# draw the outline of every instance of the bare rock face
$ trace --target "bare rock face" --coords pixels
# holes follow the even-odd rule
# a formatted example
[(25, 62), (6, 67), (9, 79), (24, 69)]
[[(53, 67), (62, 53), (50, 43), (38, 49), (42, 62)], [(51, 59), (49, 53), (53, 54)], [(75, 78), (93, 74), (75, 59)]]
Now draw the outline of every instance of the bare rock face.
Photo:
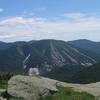
[(28, 76), (24, 76), (18, 75), (16, 76), (15, 76), (9, 80), (8, 85), (8, 92), (7, 90), (8, 94), (9, 94), (14, 97), (23, 98), (25, 100), (36, 100), (40, 98), (40, 96), (44, 96), (48, 95), (52, 92), (56, 92), (57, 90), (55, 82), (48, 82), (50, 81), (45, 79), (47, 78), (38, 77), (34, 76), (35, 77)]

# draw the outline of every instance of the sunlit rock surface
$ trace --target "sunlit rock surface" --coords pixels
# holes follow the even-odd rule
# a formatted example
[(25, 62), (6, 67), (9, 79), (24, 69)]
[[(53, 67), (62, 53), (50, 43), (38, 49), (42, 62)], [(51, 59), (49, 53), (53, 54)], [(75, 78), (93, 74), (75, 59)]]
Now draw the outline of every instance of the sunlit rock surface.
[(47, 80), (41, 77), (35, 77), (27, 76), (23, 76), (17, 75), (19, 76), (16, 76), (12, 78), (11, 79), (8, 83), (8, 93), (12, 96), (17, 97), (21, 97), (25, 99), (26, 100), (37, 100), (40, 96), (44, 96), (48, 95), (52, 92), (56, 92), (57, 91), (56, 84), (52, 82), (51, 84), (48, 80)]

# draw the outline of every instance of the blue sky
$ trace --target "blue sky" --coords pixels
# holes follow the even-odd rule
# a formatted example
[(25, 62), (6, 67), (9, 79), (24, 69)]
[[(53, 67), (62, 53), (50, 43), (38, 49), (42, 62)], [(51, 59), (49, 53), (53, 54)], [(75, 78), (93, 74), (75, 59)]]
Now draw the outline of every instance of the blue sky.
[(0, 41), (4, 41), (8, 42), (26, 40), (24, 41), (43, 39), (58, 39), (67, 41), (71, 40), (82, 39), (89, 39), (95, 41), (100, 41), (100, 0), (0, 0)]

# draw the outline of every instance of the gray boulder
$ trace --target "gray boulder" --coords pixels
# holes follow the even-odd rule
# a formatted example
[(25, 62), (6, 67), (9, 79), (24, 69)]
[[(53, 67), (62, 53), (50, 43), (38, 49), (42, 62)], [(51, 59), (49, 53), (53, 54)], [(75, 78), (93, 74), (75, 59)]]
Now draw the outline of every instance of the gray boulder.
[(56, 87), (56, 82), (48, 80), (48, 79), (42, 77), (38, 77), (34, 76), (35, 77), (28, 76), (24, 76), (18, 75), (13, 77), (9, 80), (8, 85), (8, 91), (7, 89), (8, 94), (9, 94), (14, 97), (23, 98), (25, 100), (36, 100), (40, 98), (40, 96), (45, 96), (50, 94), (51, 93), (58, 91)]
[(6, 98), (0, 97), (0, 100), (8, 100)]

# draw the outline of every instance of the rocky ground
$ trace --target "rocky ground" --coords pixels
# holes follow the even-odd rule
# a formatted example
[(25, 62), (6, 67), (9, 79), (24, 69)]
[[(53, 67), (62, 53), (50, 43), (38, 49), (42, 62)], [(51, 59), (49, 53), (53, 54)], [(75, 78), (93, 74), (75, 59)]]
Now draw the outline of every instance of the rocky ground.
[[(46, 78), (37, 76), (31, 77), (33, 76), (26, 76), (18, 75), (13, 77), (9, 80), (8, 85), (8, 87), (7, 92), (10, 96), (18, 98), (24, 98), (24, 100), (36, 100), (41, 96), (45, 96), (50, 95), (58, 91), (57, 87), (60, 86), (66, 87), (70, 87), (74, 89), (75, 91), (79, 91), (82, 92), (80, 91), (84, 92), (82, 91), (89, 93), (93, 95), (97, 98), (99, 98), (100, 94), (100, 82), (88, 84), (83, 85), (81, 84), (74, 84), (62, 82), (59, 81)], [(0, 93), (3, 92), (7, 91), (5, 90), (0, 90)], [(1, 99), (0, 97), (0, 100), (7, 100), (2, 98), (3, 99)]]

